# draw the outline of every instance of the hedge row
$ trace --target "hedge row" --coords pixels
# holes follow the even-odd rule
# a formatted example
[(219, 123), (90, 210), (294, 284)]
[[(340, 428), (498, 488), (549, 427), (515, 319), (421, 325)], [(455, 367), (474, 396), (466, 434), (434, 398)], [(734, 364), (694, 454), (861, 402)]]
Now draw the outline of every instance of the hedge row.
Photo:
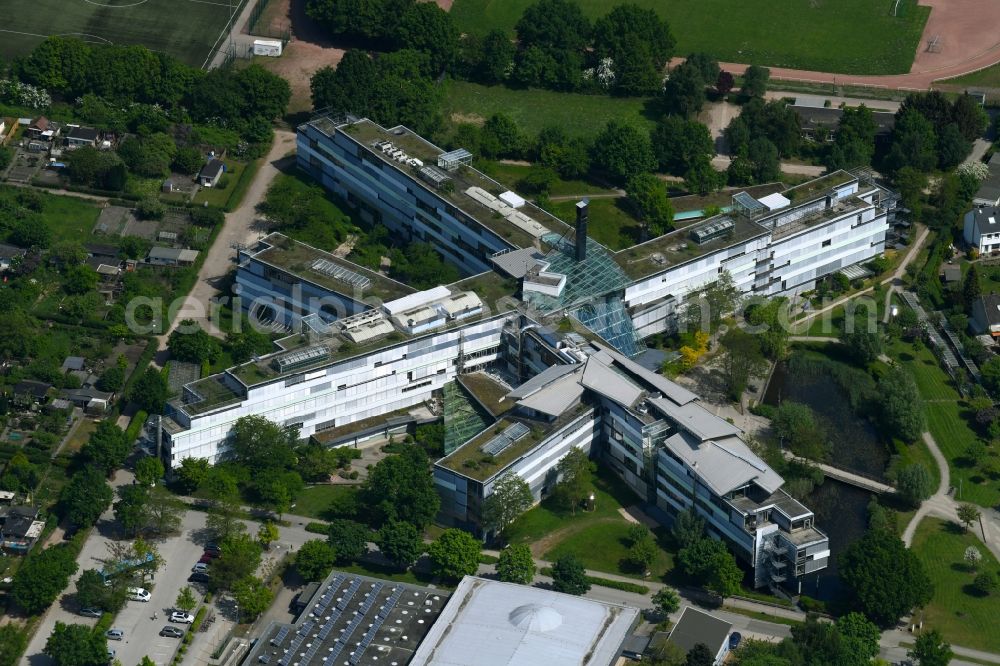
[(306, 531), (319, 534), (328, 534), (329, 529), (329, 525), (327, 523), (319, 522), (310, 522), (306, 524), (305, 529)]
[[(650, 591), (649, 587), (639, 584), (593, 576), (586, 576), (586, 580), (590, 585), (594, 585), (642, 595), (648, 594)], [(552, 577), (552, 567), (544, 567), (540, 570), (540, 574), (546, 576)]]

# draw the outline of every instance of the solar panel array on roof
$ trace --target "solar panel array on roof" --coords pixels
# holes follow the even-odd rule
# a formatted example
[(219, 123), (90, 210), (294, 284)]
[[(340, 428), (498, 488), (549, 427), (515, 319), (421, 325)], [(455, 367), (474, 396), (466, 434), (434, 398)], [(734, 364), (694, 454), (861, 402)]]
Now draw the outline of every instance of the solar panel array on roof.
[(274, 359), (273, 364), (280, 373), (288, 372), (311, 364), (321, 360), (328, 356), (330, 350), (324, 345), (315, 345), (300, 349), (278, 357)]
[(352, 286), (363, 289), (371, 285), (371, 280), (367, 277), (340, 265), (325, 259), (320, 258), (315, 260), (311, 265), (311, 269), (317, 272)]
[(692, 230), (690, 234), (693, 240), (699, 244), (705, 243), (727, 235), (732, 232), (735, 227), (735, 222), (731, 219), (726, 217), (722, 217), (717, 219)]
[(530, 433), (530, 428), (523, 423), (517, 422), (505, 428), (504, 431), (487, 442), (480, 447), (481, 451), (486, 454), (495, 456)]

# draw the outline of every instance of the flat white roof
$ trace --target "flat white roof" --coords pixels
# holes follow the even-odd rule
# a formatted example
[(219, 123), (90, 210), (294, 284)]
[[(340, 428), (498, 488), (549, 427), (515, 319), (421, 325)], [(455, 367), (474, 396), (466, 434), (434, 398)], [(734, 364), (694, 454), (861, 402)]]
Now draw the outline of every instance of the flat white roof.
[(758, 201), (768, 207), (769, 210), (772, 211), (787, 207), (791, 204), (790, 200), (779, 193), (773, 193), (766, 196), (759, 198)]
[(526, 586), (467, 576), (462, 581), (414, 654), (409, 666), (608, 666), (616, 661), (622, 644), (630, 633), (639, 613), (638, 609)]
[(500, 199), (509, 205), (514, 208), (519, 208), (525, 205), (526, 200), (514, 192), (512, 191), (507, 191), (499, 194), (499, 199)]
[(451, 295), (451, 291), (446, 286), (438, 286), (430, 289), (411, 294), (395, 300), (383, 303), (382, 308), (390, 315), (397, 315), (430, 303), (444, 299)]

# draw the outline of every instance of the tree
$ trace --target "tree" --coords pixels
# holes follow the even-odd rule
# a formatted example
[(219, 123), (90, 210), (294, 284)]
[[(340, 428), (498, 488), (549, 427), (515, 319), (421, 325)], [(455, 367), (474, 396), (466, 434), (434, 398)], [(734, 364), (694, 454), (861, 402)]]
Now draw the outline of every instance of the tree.
[(715, 662), (715, 657), (707, 646), (703, 643), (697, 643), (689, 650), (686, 657), (685, 666), (713, 666)]
[(836, 627), (840, 634), (842, 651), (851, 656), (851, 663), (860, 664), (869, 664), (880, 652), (879, 644), (881, 633), (877, 626), (859, 613), (852, 612), (837, 618)]
[(208, 473), (209, 467), (208, 459), (202, 458), (188, 457), (181, 460), (180, 466), (174, 469), (173, 473), (180, 491), (185, 494), (190, 494), (195, 492), (203, 483)]
[(307, 541), (299, 548), (295, 558), (295, 566), (300, 575), (307, 581), (321, 581), (328, 575), (333, 568), (337, 557), (336, 551), (325, 541), (319, 539)]
[(401, 521), (391, 520), (383, 525), (376, 534), (375, 541), (382, 555), (392, 563), (398, 567), (405, 570), (414, 563), (423, 551), (424, 547), (420, 532), (410, 523)]
[(568, 0), (539, 0), (524, 10), (515, 28), (519, 42), (524, 46), (537, 46), (546, 50), (572, 52), (580, 52), (587, 47), (591, 36), (592, 26), (577, 4)]
[(493, 114), (484, 124), (480, 136), (480, 149), (485, 157), (505, 157), (520, 158), (524, 153), (527, 141), (521, 130), (510, 116), (502, 113)]
[(335, 552), (337, 564), (348, 564), (358, 560), (368, 552), (368, 543), (372, 535), (370, 531), (365, 525), (349, 519), (334, 519), (328, 526), (328, 542)]
[(440, 499), (433, 482), (425, 453), (419, 446), (407, 446), (402, 453), (386, 457), (373, 467), (361, 489), (360, 500), (370, 506), (378, 525), (394, 519), (413, 523), (421, 531), (436, 515), (440, 506)]
[(517, 49), (505, 31), (494, 29), (485, 36), (482, 43), (481, 58), (476, 69), (477, 78), (485, 84), (491, 85), (503, 82), (510, 76), (514, 66), (514, 59)]
[(232, 535), (220, 543), (221, 555), (210, 563), (209, 569), (212, 587), (217, 590), (226, 589), (232, 589), (233, 584), (237, 581), (252, 575), (256, 571), (261, 559), (261, 547), (246, 534)]
[(889, 627), (916, 606), (922, 606), (930, 600), (934, 589), (920, 560), (903, 543), (896, 535), (883, 530), (869, 530), (863, 537), (849, 546), (841, 556), (839, 561), (841, 576), (847, 587), (852, 593), (861, 611), (871, 620), (881, 627)]
[(937, 152), (938, 158), (937, 165), (940, 170), (951, 170), (961, 163), (971, 151), (972, 145), (970, 141), (966, 140), (958, 126), (951, 122), (943, 128), (937, 135)]
[(962, 295), (963, 303), (967, 312), (971, 311), (973, 305), (982, 293), (978, 268), (976, 263), (972, 263), (969, 268), (962, 282)]
[(865, 324), (867, 317), (861, 316), (856, 318), (853, 329), (849, 331), (845, 329), (841, 334), (840, 338), (852, 360), (859, 365), (864, 366), (876, 360), (883, 352), (882, 335), (877, 331), (870, 331)]
[(971, 142), (983, 135), (989, 123), (989, 117), (971, 95), (958, 95), (952, 104), (951, 115), (952, 120), (958, 127), (962, 135), (966, 140)]
[(135, 478), (138, 483), (147, 486), (153, 486), (156, 482), (164, 477), (165, 471), (163, 464), (159, 458), (152, 456), (147, 456), (137, 461), (135, 468)]
[(671, 530), (672, 535), (679, 546), (682, 549), (704, 538), (704, 520), (695, 514), (692, 510), (688, 509), (677, 513)]
[(645, 573), (656, 559), (658, 550), (652, 534), (648, 528), (643, 525), (632, 525), (629, 531), (629, 537), (630, 545), (625, 558), (628, 564), (638, 571)]
[(772, 141), (764, 137), (758, 137), (751, 140), (748, 146), (747, 156), (752, 166), (752, 175), (755, 183), (765, 183), (778, 180), (781, 175), (779, 156), (779, 151)]
[(719, 189), (725, 182), (725, 176), (713, 167), (710, 158), (702, 156), (698, 158), (696, 162), (692, 164), (684, 174), (684, 186), (689, 192), (703, 196)]
[(151, 367), (147, 367), (143, 373), (133, 384), (128, 393), (128, 399), (136, 404), (140, 408), (150, 413), (161, 414), (169, 392), (166, 380), (161, 374)]
[(754, 65), (750, 65), (744, 72), (741, 93), (744, 97), (752, 98), (753, 97), (762, 98), (767, 90), (767, 86), (770, 76), (770, 69)]
[(595, 139), (592, 149), (592, 158), (595, 167), (605, 172), (620, 184), (624, 184), (630, 178), (639, 174), (653, 171), (657, 165), (648, 136), (634, 127), (612, 119)]
[[(295, 460), (294, 450), (297, 443), (297, 430), (285, 428), (262, 416), (251, 415), (238, 419), (232, 428), (229, 449), (231, 458), (250, 472), (251, 477), (268, 476), (268, 481), (274, 481), (273, 475), (292, 466)], [(259, 488), (264, 486), (263, 479), (254, 483)]]
[(528, 585), (533, 581), (536, 568), (530, 549), (527, 544), (512, 544), (503, 549), (500, 553), (496, 568), (498, 576), (501, 581)]
[(247, 528), (241, 519), (242, 511), (237, 501), (231, 497), (222, 497), (211, 510), (206, 518), (206, 527), (217, 541), (223, 541), (246, 532)]
[(273, 598), (273, 592), (261, 579), (254, 576), (246, 576), (235, 582), (232, 592), (238, 606), (241, 622), (249, 622), (254, 620), (269, 607)]
[(642, 8), (634, 4), (621, 4), (612, 8), (610, 12), (595, 23), (593, 34), (594, 53), (598, 59), (611, 58), (616, 72), (614, 91), (622, 95), (652, 95), (661, 87), (661, 71), (673, 54), (675, 42), (668, 25), (654, 10)]
[(12, 598), (18, 606), (28, 614), (35, 615), (46, 609), (68, 585), (70, 577), (77, 571), (76, 554), (75, 550), (67, 544), (58, 544), (33, 553), (31, 557), (24, 560), (15, 574), (11, 590)]
[(907, 166), (917, 171), (925, 173), (935, 168), (938, 162), (937, 151), (937, 138), (933, 124), (919, 112), (904, 105), (897, 113), (893, 130), (890, 149), (884, 160), (886, 169), (894, 174)]
[(973, 582), (973, 588), (980, 594), (984, 596), (994, 594), (1000, 587), (1000, 580), (995, 572), (989, 571), (983, 571), (976, 576)]
[(715, 83), (715, 87), (717, 92), (722, 95), (727, 95), (733, 88), (735, 83), (735, 79), (731, 73), (723, 70), (724, 71), (720, 71)]
[(766, 366), (766, 361), (760, 347), (759, 339), (736, 326), (727, 331), (720, 341), (726, 353), (723, 359), (723, 372), (729, 398), (735, 402), (740, 401), (749, 381), (750, 377), (761, 373)]
[(655, 607), (661, 614), (665, 616), (675, 612), (680, 608), (680, 597), (675, 589), (668, 587), (663, 587), (653, 595), (652, 600)]
[(571, 509), (574, 515), (577, 509), (589, 496), (593, 490), (592, 477), (595, 466), (586, 452), (581, 449), (574, 447), (561, 459), (557, 465), (560, 481), (556, 484), (553, 495), (557, 502), (565, 508)]
[(744, 574), (737, 564), (735, 558), (728, 550), (723, 547), (710, 562), (707, 579), (705, 583), (706, 588), (723, 597), (728, 597), (739, 593)]
[[(173, 358), (183, 361), (199, 364), (206, 362), (213, 362), (218, 359), (222, 352), (221, 346), (218, 340), (207, 333), (194, 320), (188, 319), (180, 322), (179, 327), (172, 332), (168, 340), (168, 347)], [(193, 327), (198, 329), (192, 331)]]
[(107, 474), (122, 466), (132, 448), (128, 438), (122, 429), (109, 420), (99, 421), (96, 429), (87, 442), (81, 449), (81, 455)]
[(194, 175), (198, 173), (202, 166), (205, 160), (200, 150), (194, 147), (183, 147), (178, 149), (174, 156), (172, 165), (174, 169), (183, 174)]
[(543, 165), (554, 170), (562, 177), (568, 179), (584, 177), (590, 169), (589, 147), (586, 140), (582, 138), (569, 136), (561, 126), (545, 126), (539, 134), (537, 141), (537, 153), (539, 162)]
[(772, 426), (784, 445), (786, 445), (797, 455), (815, 460), (823, 460), (827, 454), (827, 445), (825, 433), (816, 421), (812, 409), (801, 403), (785, 400), (780, 405), (772, 421)]
[(125, 602), (124, 594), (116, 594), (116, 589), (105, 585), (105, 579), (97, 570), (89, 569), (83, 571), (76, 582), (76, 590), (75, 599), (80, 608), (96, 608), (106, 611), (117, 611)]
[(966, 503), (959, 506), (957, 510), (957, 514), (959, 519), (967, 531), (972, 524), (980, 519), (980, 510), (974, 505)]
[(132, 484), (119, 487), (117, 491), (120, 499), (114, 504), (115, 519), (119, 522), (126, 534), (133, 536), (143, 529), (146, 522), (146, 513), (149, 496), (148, 489), (144, 486)]
[(970, 545), (965, 550), (963, 558), (968, 565), (973, 569), (977, 568), (982, 560), (982, 555), (979, 549), (974, 546)]
[(186, 612), (192, 611), (197, 605), (198, 601), (192, 589), (188, 586), (183, 586), (178, 592), (175, 602), (176, 608)]
[(227, 333), (226, 343), (233, 361), (238, 362), (248, 361), (255, 356), (267, 353), (271, 348), (271, 343), (269, 337), (251, 328), (242, 331)]
[(110, 392), (118, 392), (124, 385), (126, 377), (126, 370), (118, 366), (114, 366), (109, 368), (102, 373), (98, 379), (97, 386), (100, 390)]
[(467, 532), (457, 529), (448, 529), (443, 532), (440, 537), (429, 546), (428, 551), (435, 575), (446, 579), (457, 580), (467, 575), (473, 575), (478, 570), (480, 553), (482, 546), (481, 542)]
[(439, 71), (452, 63), (458, 50), (459, 34), (451, 15), (433, 3), (416, 3), (410, 5), (402, 14), (396, 27), (396, 41), (401, 48), (417, 50), (429, 54), (434, 71)]
[(75, 473), (60, 493), (59, 507), (63, 515), (71, 524), (81, 527), (85, 527), (95, 524), (101, 515), (111, 504), (114, 494), (100, 470), (93, 468), (85, 468)]
[(271, 544), (279, 538), (279, 531), (276, 525), (270, 521), (265, 521), (260, 524), (256, 535), (257, 541), (265, 551), (269, 549)]
[(638, 220), (643, 223), (644, 227), (652, 237), (657, 237), (671, 230), (674, 213), (665, 182), (651, 173), (642, 173), (634, 176), (628, 180), (626, 191), (632, 208)]
[(483, 525), (500, 536), (518, 516), (530, 509), (534, 502), (530, 488), (524, 480), (514, 472), (509, 472), (498, 479), (494, 482), (490, 495), (483, 501), (482, 512)]
[(829, 168), (834, 169), (846, 169), (861, 166), (866, 166), (871, 164), (875, 149), (875, 139), (877, 128), (872, 111), (863, 104), (857, 107), (850, 107), (844, 108), (839, 122), (834, 142), (826, 161)]
[(0, 627), (0, 666), (15, 666), (28, 645), (28, 636), (24, 629), (15, 624), (7, 624)]
[(102, 633), (96, 632), (86, 625), (74, 624), (68, 625), (57, 621), (52, 633), (47, 640), (43, 651), (56, 662), (57, 666), (106, 666), (108, 659), (106, 638)]
[(917, 637), (913, 649), (907, 653), (908, 657), (917, 660), (919, 666), (946, 666), (951, 662), (953, 655), (950, 644), (946, 643), (938, 630), (931, 630), (922, 633)]
[(894, 366), (879, 379), (878, 386), (878, 417), (887, 435), (897, 437), (908, 442), (918, 438), (924, 427), (924, 418), (923, 407), (920, 395), (912, 376), (901, 367)]
[(146, 506), (145, 517), (145, 530), (151, 534), (158, 536), (177, 532), (181, 523), (185, 507), (176, 497), (161, 486), (151, 488)]
[(920, 463), (915, 463), (900, 468), (896, 474), (896, 489), (901, 498), (910, 506), (917, 507), (933, 493), (933, 479), (927, 467)]
[(587, 592), (591, 586), (582, 562), (573, 555), (566, 555), (558, 558), (554, 563), (552, 569), (553, 589), (559, 592), (576, 595), (581, 595)]
[(706, 82), (698, 64), (689, 60), (677, 66), (671, 71), (670, 75), (663, 88), (663, 105), (666, 113), (688, 118), (699, 113), (703, 107), (706, 97), (705, 92)]

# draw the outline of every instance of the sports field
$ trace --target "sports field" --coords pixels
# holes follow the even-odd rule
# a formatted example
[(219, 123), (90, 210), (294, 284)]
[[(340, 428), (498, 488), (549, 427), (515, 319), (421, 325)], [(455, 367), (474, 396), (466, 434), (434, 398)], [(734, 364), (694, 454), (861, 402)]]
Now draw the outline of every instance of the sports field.
[[(654, 9), (668, 20), (678, 43), (677, 53), (682, 56), (699, 50), (709, 53), (722, 62), (745, 63), (837, 73), (866, 74), (909, 73), (930, 8), (917, 6), (917, 0), (901, 0), (899, 17), (891, 16), (893, 0), (630, 0), (640, 6)], [(481, 34), (495, 28), (512, 30), (522, 12), (534, 0), (455, 0), (451, 11), (461, 30)], [(577, 0), (586, 15), (593, 19), (604, 15), (614, 3), (603, 0)]]
[[(9, 59), (29, 52), (46, 37), (54, 35), (73, 36), (92, 43), (141, 44), (153, 50), (169, 54), (192, 66), (201, 67), (215, 48), (229, 20), (231, 10), (228, 0), (0, 0), (0, 56)], [(244, 0), (232, 0), (232, 11), (236, 12)]]

